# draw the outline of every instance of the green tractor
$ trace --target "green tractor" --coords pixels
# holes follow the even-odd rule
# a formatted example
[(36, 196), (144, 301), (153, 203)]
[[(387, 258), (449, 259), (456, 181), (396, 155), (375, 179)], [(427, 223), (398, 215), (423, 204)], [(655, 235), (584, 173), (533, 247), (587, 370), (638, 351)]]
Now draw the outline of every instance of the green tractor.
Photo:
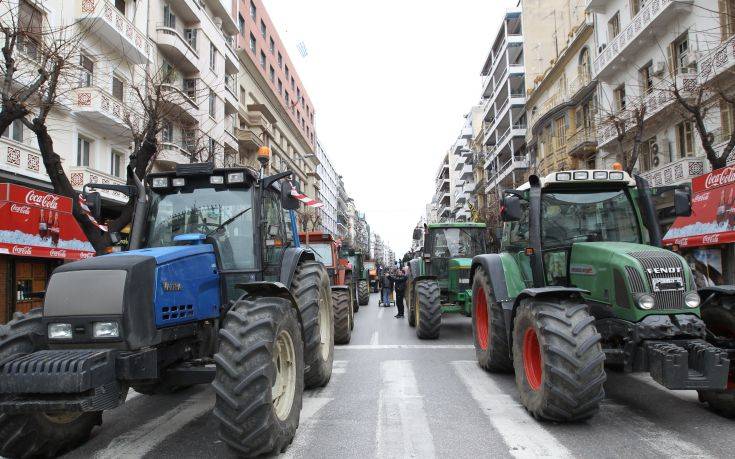
[(368, 305), (370, 294), (370, 288), (367, 271), (364, 264), (364, 253), (348, 248), (343, 248), (342, 255), (343, 258), (347, 258), (352, 266), (352, 270), (354, 282), (356, 289), (356, 295), (358, 300), (355, 304), (355, 312), (357, 312), (360, 306)]
[(435, 339), (439, 337), (442, 314), (460, 313), (471, 317), (472, 295), (470, 280), (471, 257), (486, 252), (485, 233), (486, 225), (481, 223), (440, 223), (425, 225), (424, 229), (416, 228), (413, 235), (415, 240), (424, 239), (424, 246), (418, 257), (409, 262), (410, 271), (407, 288), (408, 322), (411, 327), (416, 327), (417, 336), (422, 339)]
[(604, 396), (603, 385), (606, 379), (606, 368), (630, 372), (648, 372), (660, 385), (673, 390), (698, 390), (701, 398), (719, 412), (733, 412), (732, 372), (728, 377), (729, 360), (735, 357), (733, 337), (712, 334), (718, 325), (735, 328), (732, 305), (734, 289), (720, 288), (697, 293), (690, 267), (680, 255), (661, 248), (660, 227), (651, 197), (662, 192), (673, 192), (676, 215), (691, 214), (690, 193), (673, 187), (651, 189), (645, 180), (620, 171), (561, 171), (542, 178), (533, 175), (520, 189), (505, 191), (500, 214), (504, 223), (501, 252), (474, 257), (470, 275), (473, 280), (473, 334), (478, 364), (488, 371), (514, 371), (522, 403), (535, 418), (561, 422), (583, 420), (595, 415)]

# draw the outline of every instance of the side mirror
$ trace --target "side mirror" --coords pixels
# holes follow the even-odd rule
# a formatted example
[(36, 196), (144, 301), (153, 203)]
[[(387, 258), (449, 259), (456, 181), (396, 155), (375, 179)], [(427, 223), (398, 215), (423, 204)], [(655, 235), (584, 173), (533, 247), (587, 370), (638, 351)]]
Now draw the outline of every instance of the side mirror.
[(423, 234), (423, 231), (420, 229), (422, 228), (415, 228), (413, 231), (413, 240), (417, 241), (420, 240)]
[(678, 189), (674, 191), (674, 198), (675, 216), (689, 216), (692, 214), (691, 199), (690, 192)]
[(503, 197), (501, 207), (501, 220), (505, 222), (511, 222), (520, 220), (522, 215), (521, 205), (519, 197), (512, 195), (507, 195)]
[(99, 192), (84, 192), (83, 195), (86, 204), (89, 209), (91, 214), (95, 220), (100, 220), (101, 215), (102, 203), (101, 196)]
[(283, 209), (288, 210), (298, 210), (300, 207), (300, 201), (291, 195), (292, 187), (290, 183), (286, 181), (281, 181), (281, 197), (282, 205)]

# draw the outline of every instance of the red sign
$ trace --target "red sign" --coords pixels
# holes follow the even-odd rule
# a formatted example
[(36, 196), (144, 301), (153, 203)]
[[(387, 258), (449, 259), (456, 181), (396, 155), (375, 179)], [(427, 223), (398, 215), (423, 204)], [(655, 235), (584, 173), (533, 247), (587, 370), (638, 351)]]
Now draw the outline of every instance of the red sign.
[(666, 234), (663, 243), (669, 245), (676, 244), (682, 247), (693, 247), (724, 244), (735, 242), (735, 167), (726, 167), (692, 179), (692, 215), (688, 217), (678, 217)]
[(13, 184), (0, 183), (0, 254), (75, 260), (94, 256), (94, 251), (72, 214), (72, 200), (65, 197)]

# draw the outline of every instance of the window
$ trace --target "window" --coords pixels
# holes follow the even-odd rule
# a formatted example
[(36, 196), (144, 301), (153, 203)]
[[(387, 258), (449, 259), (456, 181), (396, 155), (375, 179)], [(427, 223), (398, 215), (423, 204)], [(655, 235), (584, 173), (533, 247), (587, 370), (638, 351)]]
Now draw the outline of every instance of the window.
[(80, 87), (91, 87), (94, 83), (94, 63), (90, 57), (84, 54), (80, 54)]
[(265, 71), (266, 65), (266, 56), (264, 52), (262, 50), (260, 53), (260, 65)]
[(196, 77), (191, 79), (184, 79), (183, 83), (184, 91), (188, 98), (189, 98), (196, 103), (197, 97), (196, 90), (197, 92), (197, 81)]
[(641, 9), (643, 9), (646, 5), (646, 0), (631, 0), (631, 17), (632, 17), (639, 13)]
[(256, 20), (257, 13), (257, 9), (253, 1), (250, 1), (250, 8), (249, 10), (251, 19), (254, 21)]
[(721, 132), (720, 139), (716, 139), (714, 143), (719, 143), (718, 140), (724, 141), (729, 139), (732, 133), (735, 126), (733, 115), (735, 112), (733, 109), (733, 105), (723, 100), (724, 101), (720, 101), (720, 110)]
[(186, 28), (188, 29), (184, 29), (184, 35), (186, 40), (191, 48), (197, 51), (197, 29), (196, 29)]
[(297, 88), (297, 94), (296, 99), (298, 100), (302, 100), (301, 95), (301, 93), (300, 88)]
[(277, 54), (277, 60), (279, 69), (280, 68), (282, 68), (283, 62), (282, 56), (280, 50)]
[(269, 67), (269, 75), (271, 82), (275, 83), (275, 70), (273, 66), (271, 64)]
[(161, 68), (162, 76), (162, 82), (165, 83), (172, 84), (175, 82), (176, 74), (175, 70), (172, 65), (168, 62), (164, 61)]
[(256, 51), (256, 38), (251, 32), (249, 39), (250, 37), (249, 43), (251, 52), (255, 53)]
[(290, 104), (290, 99), (289, 92), (287, 91), (285, 91), (285, 96), (284, 96), (287, 108)]
[(693, 156), (694, 152), (693, 125), (688, 120), (680, 123), (676, 126), (677, 140), (677, 146), (680, 158), (683, 158)]
[(162, 124), (162, 129), (161, 134), (162, 142), (167, 143), (173, 143), (174, 136), (174, 132), (173, 123), (169, 120), (164, 120)]
[(613, 16), (608, 22), (608, 40), (612, 40), (619, 35), (620, 31), (620, 16), (618, 11)]
[(288, 67), (289, 66), (285, 65), (285, 71), (286, 81), (288, 81), (290, 76), (290, 72)]
[(116, 75), (113, 75), (112, 80), (112, 96), (118, 100), (122, 101), (124, 97), (124, 84), (122, 78)]
[(295, 91), (296, 90), (295, 85), (295, 81), (293, 77), (291, 77), (290, 82), (292, 90), (293, 91)]
[(175, 29), (176, 27), (176, 17), (171, 10), (170, 6), (168, 5), (164, 5), (164, 26), (170, 28)]
[(24, 127), (23, 122), (19, 119), (15, 119), (11, 124), (2, 134), (2, 137), (11, 138), (18, 142), (23, 142), (24, 136)]
[(26, 0), (21, 0), (19, 4), (18, 23), (18, 29), (21, 34), (19, 34), (17, 44), (19, 51), (33, 59), (38, 58), (38, 48), (42, 38), (43, 20), (43, 13)]
[(81, 166), (90, 167), (90, 160), (91, 140), (88, 139), (82, 136), (78, 136), (77, 159), (77, 166)]
[(273, 38), (271, 37), (269, 40), (269, 50), (271, 54), (274, 54), (275, 52), (275, 43)]
[(654, 63), (650, 62), (645, 65), (639, 70), (640, 82), (643, 93), (646, 94), (650, 93), (653, 88), (652, 67)]
[(117, 10), (124, 14), (125, 14), (126, 4), (125, 0), (115, 0), (115, 6)]
[(214, 71), (216, 67), (216, 60), (217, 52), (215, 47), (213, 43), (210, 43), (209, 61), (209, 65), (210, 69)]
[(263, 20), (261, 18), (260, 24), (260, 28), (261, 36), (264, 38), (266, 38), (267, 32), (266, 26)]
[(279, 79), (278, 78), (277, 86), (279, 94), (279, 95), (282, 94), (283, 88), (282, 81)]
[(719, 0), (720, 11), (720, 18), (721, 40), (724, 41), (735, 33), (735, 0)]
[(673, 74), (688, 73), (696, 69), (696, 62), (690, 62), (690, 57), (688, 39), (688, 32), (685, 32), (682, 36), (675, 41), (669, 51), (673, 58), (672, 67), (674, 71)]
[(110, 166), (110, 174), (116, 177), (122, 177), (123, 161), (124, 157), (122, 153), (113, 149), (111, 153)]
[(615, 110), (620, 111), (625, 110), (626, 106), (626, 100), (625, 85), (622, 85), (614, 90)]
[(210, 159), (213, 163), (214, 162), (216, 150), (217, 150), (217, 144), (215, 140), (209, 136), (208, 141), (208, 147), (209, 161)]
[(215, 117), (216, 109), (216, 96), (215, 92), (211, 89), (210, 88), (209, 95), (209, 114), (211, 117)]
[(640, 151), (638, 161), (638, 170), (641, 172), (646, 172), (660, 165), (660, 159), (656, 153), (656, 137), (652, 138), (642, 142), (639, 147)]

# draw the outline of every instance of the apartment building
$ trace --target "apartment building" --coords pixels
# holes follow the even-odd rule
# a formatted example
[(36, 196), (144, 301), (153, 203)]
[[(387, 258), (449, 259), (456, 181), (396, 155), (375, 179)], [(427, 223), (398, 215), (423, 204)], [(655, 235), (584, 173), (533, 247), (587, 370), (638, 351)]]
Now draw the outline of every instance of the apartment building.
[(343, 240), (347, 240), (349, 236), (349, 230), (348, 226), (349, 222), (348, 211), (348, 203), (350, 199), (345, 189), (343, 177), (339, 174), (337, 177), (337, 235)]
[(482, 68), (482, 98), (483, 116), (482, 141), (485, 175), (485, 193), (496, 193), (498, 188), (512, 188), (522, 177), (529, 165), (527, 156), (525, 139), (527, 126), (525, 109), (526, 93), (525, 57), (524, 48), (524, 24), (520, 7), (506, 12)]
[[(570, 29), (556, 28), (557, 34), (565, 38), (564, 42), (554, 42), (554, 50), (558, 49), (558, 54), (535, 80), (529, 90), (526, 104), (529, 122), (526, 140), (531, 157), (532, 171), (543, 176), (553, 171), (571, 169), (594, 169), (596, 165), (597, 142), (596, 137), (596, 79), (592, 78), (591, 68), (594, 46), (592, 18), (582, 8), (578, 8), (576, 17)], [(564, 1), (554, 5), (552, 1), (548, 7), (563, 9), (568, 3)]]
[(444, 222), (449, 221), (452, 217), (452, 202), (453, 198), (452, 193), (453, 188), (451, 184), (452, 176), (450, 173), (450, 157), (449, 153), (444, 153), (437, 172), (435, 176), (436, 187), (434, 196), (432, 200), (432, 215), (429, 222)]
[(465, 222), (471, 220), (470, 201), (471, 195), (475, 188), (473, 168), (473, 156), (469, 144), (472, 134), (471, 118), (468, 114), (465, 118), (465, 123), (457, 139), (450, 150), (450, 172), (451, 178), (450, 183), (452, 192), (451, 201), (452, 206), (450, 219), (454, 221)]
[(337, 238), (339, 237), (338, 222), (338, 213), (339, 177), (334, 168), (330, 159), (317, 138), (316, 143), (316, 152), (319, 163), (317, 168), (320, 179), (319, 196), (316, 198), (324, 204), (320, 211), (323, 229)]

